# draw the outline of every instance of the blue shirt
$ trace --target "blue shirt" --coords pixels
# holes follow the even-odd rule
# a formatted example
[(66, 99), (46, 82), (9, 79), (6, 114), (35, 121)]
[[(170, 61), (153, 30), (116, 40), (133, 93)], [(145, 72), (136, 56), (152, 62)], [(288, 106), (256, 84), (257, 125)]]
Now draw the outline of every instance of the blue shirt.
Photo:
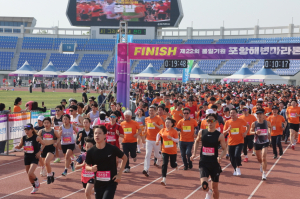
[(149, 117), (149, 112), (147, 110), (145, 113), (145, 117)]
[[(100, 106), (105, 99), (105, 96), (103, 95), (99, 95), (98, 98), (98, 105)], [(104, 101), (104, 103), (105, 103), (105, 102)]]

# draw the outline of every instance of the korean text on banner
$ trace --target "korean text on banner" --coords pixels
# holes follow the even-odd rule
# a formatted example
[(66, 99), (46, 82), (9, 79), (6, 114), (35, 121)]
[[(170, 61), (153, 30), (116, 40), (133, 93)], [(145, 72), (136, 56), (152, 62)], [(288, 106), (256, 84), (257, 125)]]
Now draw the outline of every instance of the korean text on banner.
[(185, 59), (189, 60), (208, 59), (272, 59), (276, 60), (285, 59), (300, 59), (300, 43), (278, 44), (144, 44), (130, 43), (129, 46), (128, 52), (129, 59)]
[(48, 110), (45, 112), (38, 111), (36, 112), (31, 112), (31, 123), (34, 127), (37, 126), (38, 118), (41, 114), (42, 115), (45, 117), (49, 117), (51, 116), (51, 112), (52, 111)]
[(0, 141), (4, 141), (7, 140), (7, 116), (6, 114), (4, 115), (0, 115)]
[(30, 112), (26, 112), (24, 113), (20, 113), (10, 114), (8, 115), (9, 125), (9, 138), (12, 139), (20, 138), (25, 135), (24, 128), (25, 125), (30, 122), (31, 113)]
[(185, 83), (188, 81), (189, 81), (190, 77), (190, 75), (194, 62), (194, 60), (188, 60), (188, 67), (184, 69), (183, 70), (183, 75), (182, 82)]

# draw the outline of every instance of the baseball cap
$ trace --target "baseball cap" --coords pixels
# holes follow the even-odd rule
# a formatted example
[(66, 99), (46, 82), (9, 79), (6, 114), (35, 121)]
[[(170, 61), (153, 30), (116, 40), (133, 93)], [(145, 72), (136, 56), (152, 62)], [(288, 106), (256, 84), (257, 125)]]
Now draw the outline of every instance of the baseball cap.
[(207, 109), (206, 111), (206, 115), (211, 114), (216, 114), (214, 113), (216, 112), (211, 109)]
[(277, 109), (278, 110), (280, 109), (276, 106), (274, 106), (273, 105), (272, 110)]
[(208, 106), (208, 103), (206, 102), (202, 104), (204, 105), (202, 106)]
[(24, 126), (24, 130), (27, 129), (33, 129), (33, 125), (29, 123), (25, 125)]
[(260, 113), (264, 114), (265, 110), (264, 112), (264, 109), (258, 109), (256, 112), (256, 114), (260, 114)]
[(259, 98), (258, 101), (263, 101), (263, 99), (261, 98)]
[(38, 120), (43, 121), (45, 117), (43, 115), (39, 115), (38, 118)]

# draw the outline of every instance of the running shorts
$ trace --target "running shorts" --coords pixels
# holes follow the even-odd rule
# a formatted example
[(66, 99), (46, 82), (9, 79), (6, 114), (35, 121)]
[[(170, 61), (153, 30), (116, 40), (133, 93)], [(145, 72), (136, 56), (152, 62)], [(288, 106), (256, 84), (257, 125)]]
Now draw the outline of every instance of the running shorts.
[(61, 147), (64, 155), (65, 153), (66, 155), (67, 150), (69, 149), (73, 151), (74, 151), (75, 147), (75, 144), (70, 144), (66, 145), (61, 145)]
[(217, 162), (201, 162), (201, 161), (199, 162), (200, 178), (208, 177), (211, 176), (211, 180), (214, 182), (219, 182), (219, 178), (220, 174), (222, 171), (220, 164)]
[(85, 188), (86, 190), (87, 183), (93, 184), (94, 184), (94, 179), (91, 179), (86, 183), (82, 182), (84, 190)]
[(45, 146), (45, 147), (42, 152), (41, 155), (42, 158), (46, 158), (47, 154), (50, 153), (55, 154), (55, 147), (52, 145), (54, 144), (50, 145)]
[(262, 150), (263, 148), (267, 148), (269, 146), (269, 142), (262, 144), (258, 144), (254, 143), (254, 146), (255, 150)]
[(297, 133), (299, 130), (299, 124), (297, 124), (289, 123), (289, 128), (295, 130)]
[(35, 155), (33, 156), (24, 156), (24, 163), (25, 165), (38, 164), (39, 160), (39, 159), (36, 158)]

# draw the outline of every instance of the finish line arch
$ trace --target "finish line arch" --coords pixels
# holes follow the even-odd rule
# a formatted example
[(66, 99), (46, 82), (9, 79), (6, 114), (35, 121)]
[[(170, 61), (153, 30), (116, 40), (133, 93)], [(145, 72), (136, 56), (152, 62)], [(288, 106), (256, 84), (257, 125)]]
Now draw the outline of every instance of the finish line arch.
[(268, 59), (272, 60), (291, 59), (300, 59), (300, 43), (290, 44), (292, 43), (286, 44), (148, 44), (126, 43), (118, 43), (118, 54), (116, 74), (117, 73), (116, 79), (117, 83), (117, 96), (118, 102), (122, 102), (123, 106), (129, 108), (130, 88), (130, 59), (145, 60), (158, 60), (173, 59), (200, 60), (202, 59), (206, 60), (221, 59)]

